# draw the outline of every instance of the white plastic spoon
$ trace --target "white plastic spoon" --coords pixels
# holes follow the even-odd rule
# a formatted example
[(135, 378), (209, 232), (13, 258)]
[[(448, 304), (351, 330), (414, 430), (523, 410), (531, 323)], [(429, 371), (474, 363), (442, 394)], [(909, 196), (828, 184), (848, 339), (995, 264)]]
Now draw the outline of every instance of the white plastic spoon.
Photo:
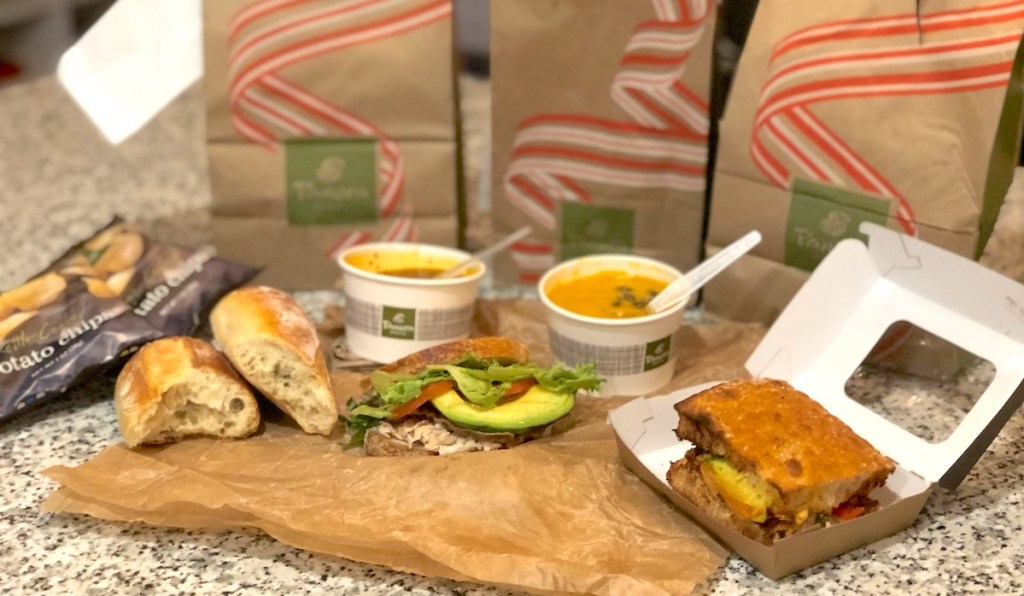
[(485, 260), (490, 258), (508, 247), (515, 242), (529, 235), (532, 231), (531, 226), (526, 226), (516, 231), (497, 242), (475, 253), (469, 258), (448, 269), (441, 272), (434, 276), (434, 279), (447, 279), (456, 277), (472, 266)]
[(738, 258), (748, 252), (762, 240), (759, 231), (751, 231), (716, 254), (696, 266), (674, 282), (669, 285), (646, 305), (645, 309), (650, 315), (667, 309), (686, 299)]

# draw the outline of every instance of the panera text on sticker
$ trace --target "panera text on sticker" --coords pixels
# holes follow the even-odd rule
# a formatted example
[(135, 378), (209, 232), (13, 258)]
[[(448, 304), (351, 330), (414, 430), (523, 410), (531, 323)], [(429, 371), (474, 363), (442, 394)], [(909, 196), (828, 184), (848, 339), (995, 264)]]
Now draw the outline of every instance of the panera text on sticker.
[(888, 217), (890, 201), (796, 178), (793, 184), (790, 207), (787, 219), (784, 260), (786, 264), (807, 271), (812, 271), (839, 241), (848, 238), (866, 239), (859, 231), (860, 224), (865, 221), (884, 225)]
[(632, 253), (635, 246), (634, 210), (630, 209), (600, 206), (568, 201), (563, 201), (559, 203), (561, 215), (560, 220), (560, 258), (564, 260), (587, 255), (614, 252)]
[(381, 330), (383, 337), (398, 339), (415, 339), (415, 309), (384, 306), (383, 310)]
[(377, 146), (375, 140), (365, 139), (331, 140), (315, 139), (290, 140), (285, 144), (286, 170), (287, 215), (289, 223), (295, 225), (333, 225), (374, 223), (378, 220), (377, 165)]
[(662, 366), (668, 362), (671, 354), (671, 335), (667, 337), (647, 343), (645, 349), (644, 364), (643, 371), (646, 372)]

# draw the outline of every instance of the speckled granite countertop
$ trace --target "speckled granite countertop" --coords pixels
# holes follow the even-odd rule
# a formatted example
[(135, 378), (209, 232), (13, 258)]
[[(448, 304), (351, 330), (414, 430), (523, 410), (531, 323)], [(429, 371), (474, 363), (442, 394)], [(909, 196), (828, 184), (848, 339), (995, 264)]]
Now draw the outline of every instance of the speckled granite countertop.
[[(134, 524), (114, 524), (82, 516), (42, 514), (38, 506), (56, 485), (38, 473), (49, 465), (81, 463), (119, 438), (110, 396), (112, 379), (100, 376), (76, 391), (0, 425), (0, 590), (6, 592), (263, 594), (267, 593), (508, 594), (491, 587), (421, 577), (301, 551), (279, 543), (259, 531), (239, 530), (220, 532), (173, 530)], [(201, 108), (197, 90), (189, 91), (140, 134), (117, 149), (108, 147), (51, 80), (41, 80), (0, 90), (0, 278), (0, 288), (12, 287), (47, 265), (75, 239), (84, 237), (116, 215), (147, 223), (155, 236), (196, 244), (207, 240), (208, 218)], [(735, 556), (711, 579), (705, 591), (716, 594), (753, 593), (929, 593), (1024, 593), (1024, 532), (1022, 528), (1024, 505), (1024, 414), (1016, 414), (957, 491), (937, 490), (912, 528), (776, 583), (766, 579)], [(925, 388), (911, 384), (892, 387), (886, 400), (896, 403), (916, 403)], [(948, 404), (979, 381), (967, 377), (953, 394), (931, 396)], [(299, 296), (311, 311), (317, 313), (323, 293)]]

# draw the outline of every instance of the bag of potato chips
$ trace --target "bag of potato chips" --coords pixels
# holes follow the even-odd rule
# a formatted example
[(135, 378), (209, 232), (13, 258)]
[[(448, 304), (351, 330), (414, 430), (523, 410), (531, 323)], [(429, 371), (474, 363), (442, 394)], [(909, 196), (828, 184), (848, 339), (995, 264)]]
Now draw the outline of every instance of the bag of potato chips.
[(257, 269), (214, 257), (211, 247), (189, 250), (152, 241), (129, 224), (116, 220), (89, 239), (74, 246), (42, 273), (20, 286), (0, 293), (0, 420), (25, 407), (66, 389), (71, 383), (89, 371), (119, 359), (148, 341), (164, 336), (191, 334), (197, 329), (205, 313), (219, 297), (251, 278)]

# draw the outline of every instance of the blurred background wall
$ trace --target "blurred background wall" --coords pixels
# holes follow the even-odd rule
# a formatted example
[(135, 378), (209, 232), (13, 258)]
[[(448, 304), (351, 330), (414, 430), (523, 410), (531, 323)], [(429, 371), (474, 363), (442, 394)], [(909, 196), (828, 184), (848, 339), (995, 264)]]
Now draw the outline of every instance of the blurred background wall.
[(61, 54), (85, 31), (107, 10), (114, 0), (0, 0), (0, 84), (8, 84), (53, 72)]
[[(0, 85), (22, 81), (54, 72), (59, 56), (112, 5), (115, 0), (0, 0)], [(486, 74), (488, 68), (489, 32), (488, 0), (455, 0), (457, 46), (463, 59), (465, 69), (478, 74)]]

